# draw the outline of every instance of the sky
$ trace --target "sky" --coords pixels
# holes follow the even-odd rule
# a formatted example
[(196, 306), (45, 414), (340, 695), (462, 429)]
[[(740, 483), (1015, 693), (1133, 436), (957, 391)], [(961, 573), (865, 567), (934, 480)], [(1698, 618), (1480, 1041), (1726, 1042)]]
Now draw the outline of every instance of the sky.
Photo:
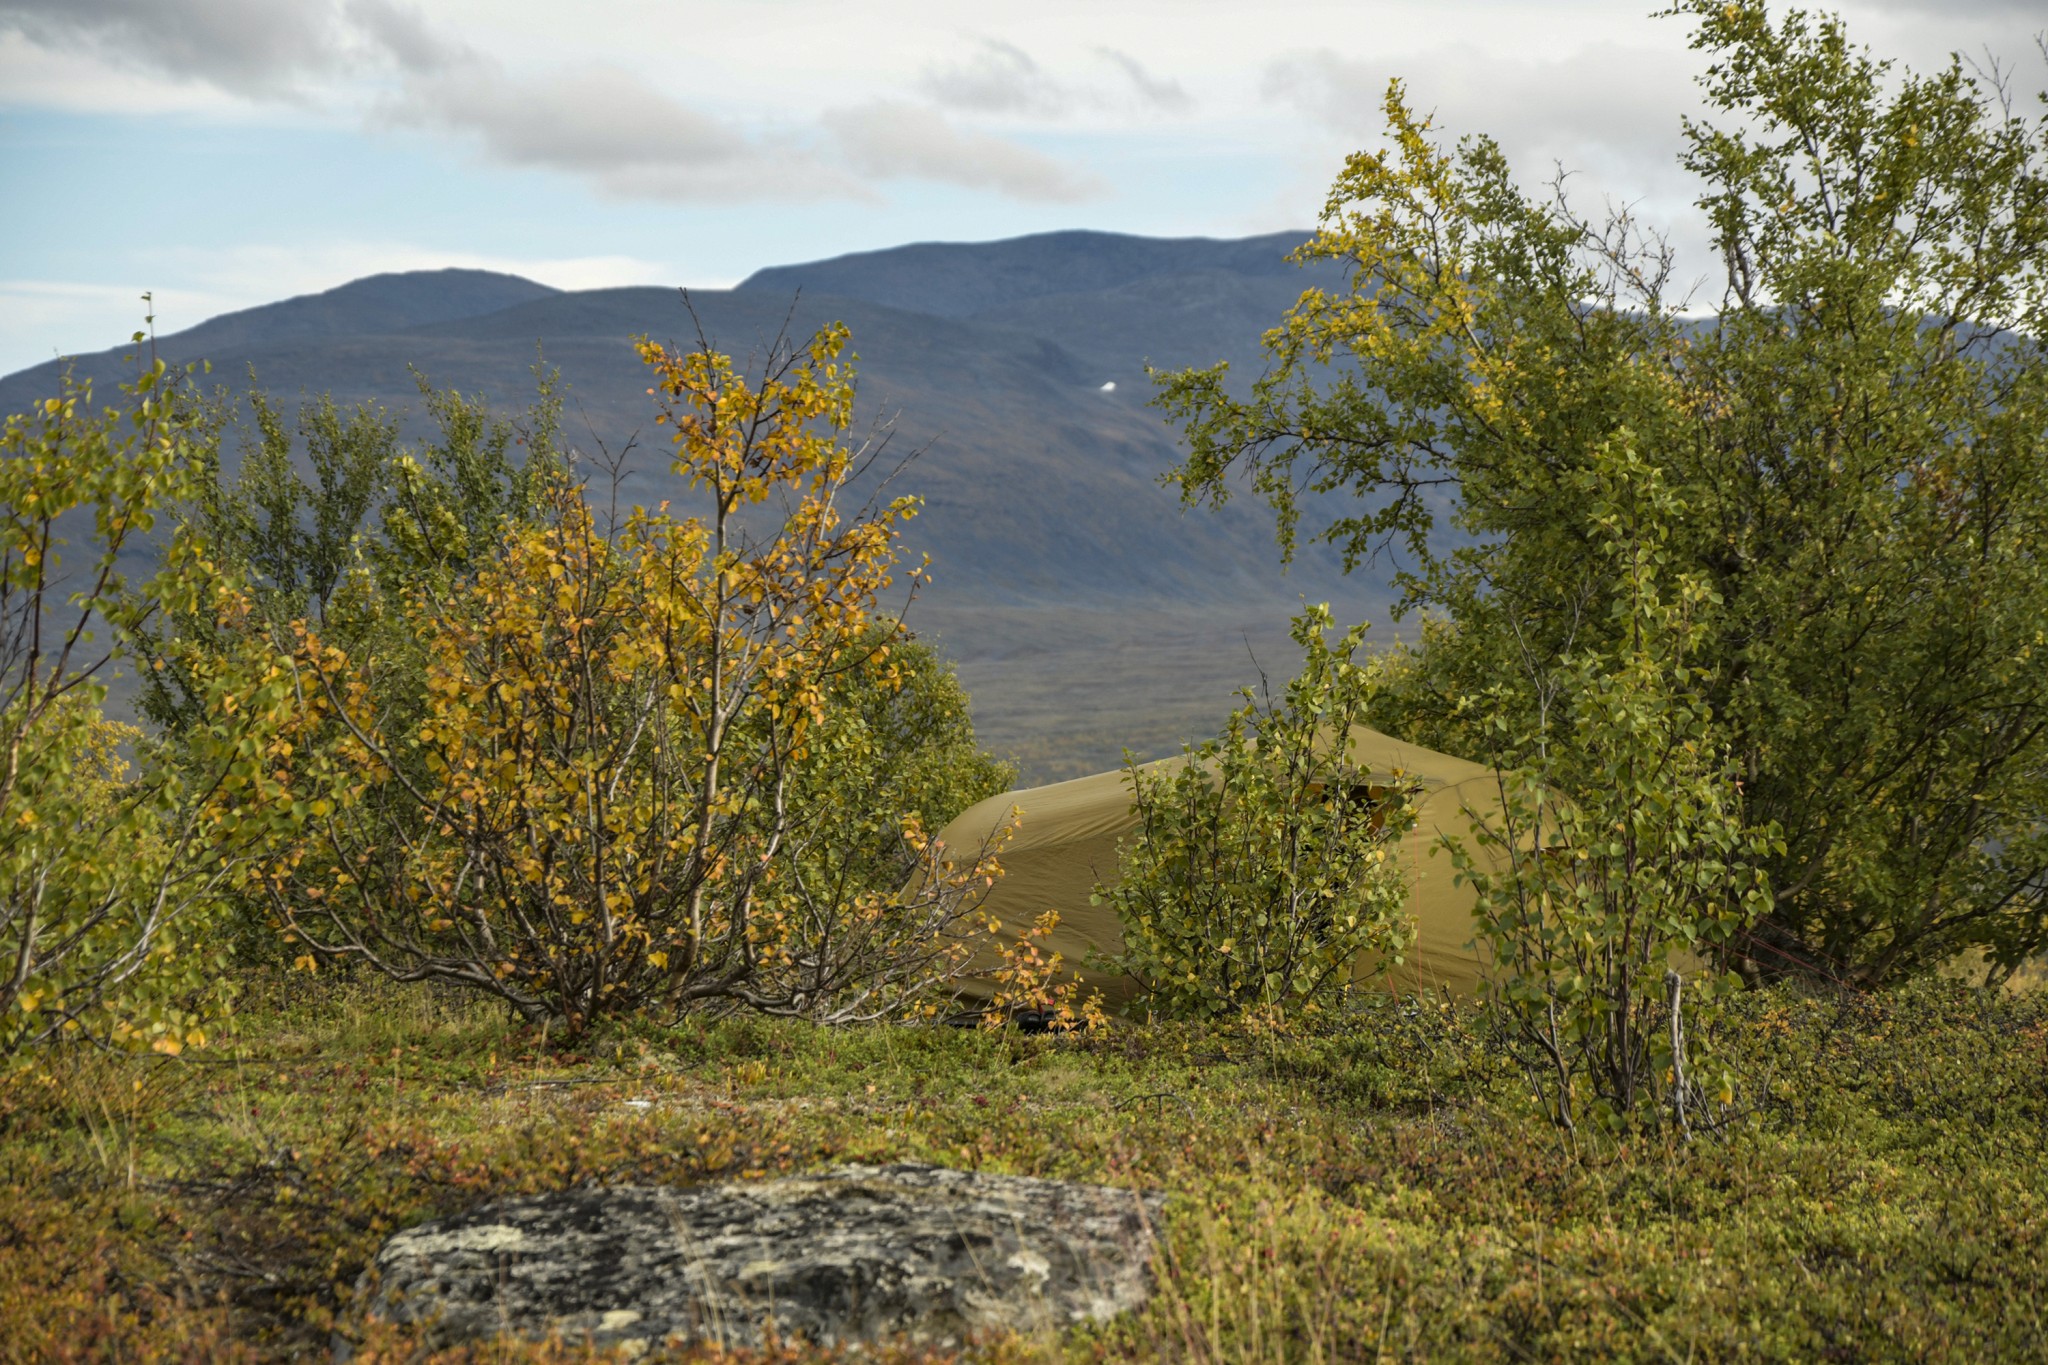
[[(1491, 133), (1531, 182), (1565, 166), (1581, 202), (1624, 201), (1672, 232), (1684, 268), (1707, 269), (1689, 181), (1677, 164), (1681, 116), (1698, 110), (1689, 27), (1642, 0), (977, 0), (95, 0), (0, 0), (0, 372), (119, 343), (140, 326), (150, 290), (158, 332), (383, 271), (460, 265), (509, 271), (565, 289), (634, 284), (730, 286), (757, 268), (916, 241), (978, 241), (1073, 227), (1166, 236), (1232, 236), (1312, 226), (1346, 153), (1376, 145), (1385, 82), (1396, 76), (1448, 134)], [(1932, 69), (1954, 52), (2003, 61), (2028, 94), (2044, 85), (2040, 0), (1858, 0), (1838, 6), (1856, 40), (1909, 68)]]

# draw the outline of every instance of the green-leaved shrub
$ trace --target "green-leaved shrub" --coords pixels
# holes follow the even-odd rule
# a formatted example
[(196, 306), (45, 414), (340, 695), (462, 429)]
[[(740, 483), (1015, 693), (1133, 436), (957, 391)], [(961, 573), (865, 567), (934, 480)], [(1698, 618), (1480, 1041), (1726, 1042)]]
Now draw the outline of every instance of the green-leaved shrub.
[(1122, 847), (1121, 880), (1097, 887), (1097, 897), (1115, 909), (1123, 925), (1124, 949), (1111, 963), (1147, 988), (1145, 1007), (1167, 1017), (1217, 1017), (1257, 1010), (1292, 1010), (1326, 1000), (1351, 979), (1362, 959), (1396, 964), (1414, 937), (1404, 886), (1388, 850), (1415, 818), (1407, 794), (1383, 775), (1371, 781), (1351, 764), (1352, 727), (1365, 724), (1374, 692), (1369, 670), (1352, 659), (1363, 640), (1363, 625), (1330, 642), (1331, 611), (1326, 604), (1309, 609), (1294, 621), (1293, 637), (1305, 652), (1303, 667), (1277, 700), (1248, 694), (1219, 737), (1187, 751), (1180, 765), (1162, 772), (1129, 767), (1139, 825)]
[[(1627, 207), (1602, 214), (1572, 200), (1567, 181), (1531, 185), (1484, 136), (1449, 146), (1393, 84), (1380, 146), (1350, 157), (1332, 184), (1319, 232), (1299, 256), (1350, 271), (1345, 287), (1309, 290), (1266, 338), (1266, 372), (1245, 393), (1214, 368), (1170, 376), (1161, 395), (1191, 445), (1179, 478), (1190, 497), (1221, 498), (1248, 482), (1276, 505), (1283, 546), (1300, 530), (1365, 561), (1394, 539), (1406, 547), (1405, 602), (1449, 623), (1416, 640), (1413, 686), (1387, 702), (1387, 729), (1442, 751), (1477, 756), (1479, 716), (1456, 702), (1492, 679), (1554, 672), (1587, 650), (1626, 651), (1609, 607), (1629, 590), (1593, 549), (1578, 490), (1601, 445), (1629, 429), (1689, 508), (1665, 546), (1675, 568), (1712, 586), (1691, 656), (1717, 735), (1742, 774), (1742, 820), (1783, 831), (1759, 862), (1777, 896), (1754, 932), (1748, 975), (1803, 969), (1868, 983), (1930, 969), (1972, 949), (2003, 975), (2048, 947), (2048, 556), (2048, 219), (2048, 115), (1959, 57), (1915, 73), (1855, 46), (1841, 18), (1752, 0), (1679, 0), (1667, 11), (1692, 27), (1705, 113), (1676, 130), (1716, 270), (1704, 286)], [(1557, 699), (1526, 687), (1498, 695), (1525, 736)]]
[[(218, 994), (220, 958), (213, 933), (236, 863), (237, 840), (222, 825), (223, 801), (262, 764), (268, 719), (282, 695), (275, 679), (238, 671), (230, 658), (213, 672), (214, 696), (235, 699), (193, 732), (188, 763), (166, 765), (134, 729), (103, 716), (109, 674), (142, 621), (171, 599), (198, 608), (233, 600), (229, 586), (188, 538), (173, 541), (164, 572), (131, 590), (124, 569), (142, 550), (163, 507), (191, 494), (209, 433), (159, 361), (143, 372), (120, 406), (95, 410), (90, 386), (70, 383), (0, 430), (0, 1056), (51, 1038), (77, 1036), (171, 1052), (203, 1042), (203, 1005)], [(140, 772), (123, 751), (141, 749)]]
[(1668, 530), (1687, 510), (1624, 434), (1601, 451), (1579, 489), (1600, 553), (1623, 588), (1612, 604), (1614, 646), (1575, 653), (1532, 685), (1563, 700), (1557, 734), (1517, 730), (1519, 711), (1480, 694), (1468, 699), (1497, 741), (1495, 761), (1522, 754), (1523, 767), (1501, 771), (1503, 821), (1477, 827), (1485, 858), (1454, 844), (1460, 879), (1476, 885), (1477, 933), (1492, 958), (1486, 1003), (1496, 1023), (1520, 1049), (1534, 1094), (1559, 1127), (1574, 1133), (1588, 1116), (1610, 1131), (1663, 1115), (1684, 1131), (1733, 1101), (1733, 1080), (1702, 1047), (1715, 999), (1740, 981), (1719, 969), (1736, 937), (1770, 909), (1768, 882), (1759, 868), (1776, 834), (1744, 825), (1732, 772), (1702, 695), (1697, 655), (1712, 589), (1700, 576), (1673, 571)]

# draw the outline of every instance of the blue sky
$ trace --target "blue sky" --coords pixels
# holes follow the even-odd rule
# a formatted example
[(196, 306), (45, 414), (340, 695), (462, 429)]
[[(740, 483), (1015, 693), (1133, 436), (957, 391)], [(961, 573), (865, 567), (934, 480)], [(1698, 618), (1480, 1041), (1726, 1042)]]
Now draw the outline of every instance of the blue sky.
[[(1634, 199), (1706, 268), (1676, 155), (1678, 117), (1694, 106), (1686, 28), (1640, 0), (1389, 0), (1248, 4), (1241, 0), (988, 0), (971, 6), (914, 0), (549, 0), (0, 0), (0, 374), (59, 354), (114, 345), (141, 323), (141, 291), (154, 291), (159, 330), (384, 270), (459, 265), (507, 269), (557, 286), (732, 283), (758, 267), (917, 240), (978, 240), (1073, 226), (1166, 235), (1238, 235), (1311, 224), (1344, 153), (1373, 143), (1385, 80), (1398, 74), (1450, 132), (1491, 131), (1533, 176), (1567, 164), (1584, 193)], [(2038, 5), (2007, 0), (1866, 0), (1843, 6), (1855, 35), (1882, 55), (1926, 68), (1954, 50), (2005, 57), (2028, 93), (2042, 86)]]

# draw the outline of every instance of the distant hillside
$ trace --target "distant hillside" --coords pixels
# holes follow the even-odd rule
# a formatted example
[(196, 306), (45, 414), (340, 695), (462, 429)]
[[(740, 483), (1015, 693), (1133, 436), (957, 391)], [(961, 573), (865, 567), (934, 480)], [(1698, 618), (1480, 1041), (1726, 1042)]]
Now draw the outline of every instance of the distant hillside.
[[(1234, 686), (1291, 666), (1284, 617), (1305, 596), (1384, 621), (1382, 582), (1341, 575), (1333, 555), (1311, 553), (1283, 578), (1267, 513), (1252, 504), (1185, 513), (1158, 477), (1180, 457), (1174, 434), (1151, 408), (1143, 364), (1255, 363), (1258, 339), (1308, 280), (1281, 257), (1304, 233), (1233, 242), (1153, 241), (1092, 232), (972, 246), (918, 246), (760, 273), (733, 291), (690, 291), (697, 317), (717, 345), (740, 356), (760, 348), (785, 320), (797, 282), (805, 284), (796, 326), (846, 321), (859, 357), (862, 425), (888, 424), (895, 451), (924, 451), (896, 485), (926, 498), (909, 546), (932, 557), (935, 579), (911, 619), (959, 661), (986, 738), (1025, 759), (1029, 776), (1048, 779), (1115, 765), (1126, 746), (1148, 757), (1215, 726)], [(537, 346), (569, 385), (568, 436), (587, 451), (621, 451), (653, 430), (645, 381), (628, 339), (637, 332), (684, 340), (696, 329), (675, 289), (639, 288), (568, 292), (481, 271), (388, 275), (216, 319), (158, 343), (173, 362), (207, 358), (232, 383), (251, 365), (274, 396), (330, 390), (339, 402), (373, 401), (404, 412), (409, 435), (426, 434), (410, 367), (509, 412), (529, 401)], [(653, 441), (628, 458), (620, 493), (627, 502), (686, 501)], [(55, 384), (55, 365), (0, 378), (0, 410), (16, 411)], [(76, 360), (76, 370), (111, 385), (125, 369), (121, 348)]]
[[(483, 315), (559, 292), (546, 285), (503, 273), (451, 268), (370, 276), (323, 292), (224, 314), (158, 340), (159, 353), (172, 362), (256, 358), (262, 349), (288, 342), (319, 342), (352, 335), (383, 334), (422, 325)], [(50, 361), (0, 380), (0, 393), (13, 393), (21, 383), (52, 381), (66, 362)], [(81, 369), (98, 370), (97, 357), (86, 357)], [(130, 346), (106, 354), (126, 354)]]
[(987, 243), (924, 243), (757, 271), (737, 288), (787, 297), (799, 289), (864, 300), (941, 316), (967, 317), (1045, 296), (1114, 289), (1148, 277), (1220, 271), (1239, 276), (1292, 277), (1294, 270), (1284, 257), (1312, 234), (1285, 232), (1238, 240), (1145, 238), (1091, 231), (1066, 231)]

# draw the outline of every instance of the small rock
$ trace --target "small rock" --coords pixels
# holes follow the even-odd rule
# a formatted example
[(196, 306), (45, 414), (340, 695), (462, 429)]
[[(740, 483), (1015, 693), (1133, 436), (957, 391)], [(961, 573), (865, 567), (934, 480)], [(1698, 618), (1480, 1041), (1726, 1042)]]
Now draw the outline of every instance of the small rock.
[(370, 1317), (427, 1325), (441, 1344), (510, 1333), (631, 1348), (676, 1339), (759, 1346), (771, 1321), (778, 1336), (835, 1346), (899, 1335), (942, 1347), (983, 1332), (1031, 1332), (1114, 1315), (1143, 1303), (1150, 1290), (1146, 1268), (1164, 1196), (1098, 1186), (900, 1164), (881, 1167), (850, 1165), (812, 1176), (683, 1188), (628, 1186), (585, 1189), (494, 1203), (392, 1236), (375, 1258)]

